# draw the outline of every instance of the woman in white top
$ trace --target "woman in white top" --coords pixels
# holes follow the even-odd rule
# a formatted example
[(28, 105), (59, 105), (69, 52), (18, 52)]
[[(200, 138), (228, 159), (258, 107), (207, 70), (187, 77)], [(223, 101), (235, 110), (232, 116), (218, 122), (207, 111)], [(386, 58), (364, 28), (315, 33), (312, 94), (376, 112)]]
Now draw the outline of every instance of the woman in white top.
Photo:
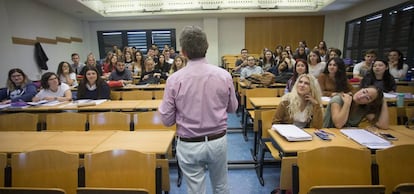
[(320, 54), (318, 50), (314, 50), (309, 53), (308, 62), (309, 75), (310, 74), (311, 74), (316, 78), (323, 72), (326, 66), (326, 63), (324, 62), (322, 62)]
[(409, 67), (408, 65), (404, 63), (403, 55), (401, 51), (396, 49), (391, 49), (393, 50), (389, 51), (388, 55), (389, 71), (392, 76), (396, 79), (402, 79), (402, 80), (406, 78), (406, 75)]
[(61, 62), (60, 62), (58, 67), (57, 74), (59, 78), (60, 82), (65, 83), (70, 86), (73, 87), (77, 87), (78, 85), (76, 74), (68, 62), (63, 61)]
[(31, 101), (36, 102), (42, 100), (52, 101), (57, 100), (62, 102), (65, 101), (70, 101), (72, 98), (72, 94), (70, 88), (67, 84), (63, 83), (60, 82), (57, 75), (55, 73), (51, 72), (46, 72), (46, 73), (42, 75), (41, 82), (42, 89), (36, 95)]

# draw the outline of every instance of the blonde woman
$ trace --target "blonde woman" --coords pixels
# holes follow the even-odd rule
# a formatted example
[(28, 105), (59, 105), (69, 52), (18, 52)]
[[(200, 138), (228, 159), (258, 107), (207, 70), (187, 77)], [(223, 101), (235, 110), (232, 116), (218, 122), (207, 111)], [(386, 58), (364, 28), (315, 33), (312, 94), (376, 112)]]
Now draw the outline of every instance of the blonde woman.
[(292, 90), (292, 92), (286, 94), (282, 97), (282, 101), (279, 105), (271, 123), (276, 124), (293, 124), (300, 128), (310, 127), (313, 128), (321, 128), (323, 123), (322, 120), (322, 111), (321, 92), (319, 84), (315, 77), (309, 74), (303, 74), (298, 77)]
[(169, 74), (170, 75), (184, 67), (185, 67), (186, 63), (186, 59), (181, 55), (177, 55), (179, 56), (176, 56), (170, 69)]

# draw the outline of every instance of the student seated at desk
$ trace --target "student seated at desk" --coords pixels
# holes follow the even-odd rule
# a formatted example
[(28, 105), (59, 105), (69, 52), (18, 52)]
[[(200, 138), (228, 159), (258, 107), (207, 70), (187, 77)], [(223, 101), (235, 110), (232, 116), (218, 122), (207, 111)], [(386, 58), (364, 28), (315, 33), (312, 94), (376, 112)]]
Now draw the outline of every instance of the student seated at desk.
[(76, 74), (68, 62), (63, 61), (61, 62), (60, 62), (58, 67), (57, 74), (59, 76), (59, 80), (63, 83), (65, 83), (70, 86), (73, 87), (77, 87), (78, 85), (77, 78)]
[(83, 79), (80, 83), (78, 87), (77, 98), (80, 99), (110, 99), (110, 89), (108, 85), (99, 75), (98, 71), (95, 67), (89, 66), (85, 68), (85, 74), (83, 75)]
[(29, 80), (27, 76), (22, 70), (18, 68), (14, 68), (9, 71), (8, 76), (7, 83), (7, 87), (0, 90), (0, 104), (8, 104), (12, 102), (23, 101), (31, 101), (34, 96), (36, 95), (37, 91), (36, 86)]
[(168, 73), (170, 74), (168, 75), (170, 75), (179, 70), (185, 67), (186, 65), (186, 61), (185, 57), (181, 55), (177, 55), (174, 59), (174, 60), (172, 64)]
[(127, 69), (124, 63), (125, 62), (119, 61), (116, 64), (115, 70), (113, 70), (111, 74), (109, 76), (109, 80), (112, 81), (121, 81), (123, 84), (124, 85), (131, 83), (132, 83), (132, 76), (131, 72)]
[(293, 74), (288, 68), (288, 63), (285, 61), (281, 61), (277, 66), (273, 66), (273, 67), (269, 69), (269, 73), (270, 72), (276, 76), (275, 81), (277, 83), (283, 83), (283, 84), (287, 83), (289, 79), (293, 76)]
[(240, 81), (244, 81), (245, 79), (253, 74), (262, 74), (264, 73), (263, 69), (259, 66), (256, 65), (256, 59), (252, 56), (250, 56), (247, 58), (248, 62), (248, 66), (244, 67), (241, 72), (240, 75)]
[(279, 123), (288, 124), (293, 124), (300, 128), (310, 127), (315, 128), (322, 128), (322, 110), (321, 93), (319, 85), (315, 77), (309, 74), (301, 74), (298, 78), (293, 87), (292, 92), (285, 94), (282, 98), (282, 102), (278, 106), (272, 122), (274, 124), (281, 124)]
[(389, 70), (389, 66), (387, 62), (382, 60), (376, 60), (369, 71), (369, 72), (362, 80), (360, 84), (361, 89), (362, 88), (367, 87), (371, 85), (375, 85), (376, 87), (380, 88), (385, 92), (395, 92), (397, 87), (396, 83), (393, 76), (390, 74)]
[(339, 93), (345, 92), (346, 93), (351, 92), (352, 88), (351, 84), (349, 83), (347, 78), (346, 75), (346, 71), (344, 62), (341, 58), (335, 57), (330, 59), (327, 63), (327, 64), (323, 73), (319, 75), (318, 80), (320, 86), (323, 94), (323, 96), (330, 96), (328, 97), (334, 96)]
[(56, 74), (52, 72), (47, 72), (41, 76), (41, 84), (42, 88), (39, 93), (37, 93), (35, 97), (33, 97), (32, 101), (35, 102), (42, 100), (52, 101), (57, 100), (62, 102), (63, 101), (70, 101), (72, 98), (72, 94), (70, 88), (67, 84), (63, 83), (61, 83)]
[(159, 70), (155, 70), (155, 64), (154, 60), (150, 57), (147, 57), (145, 61), (145, 68), (141, 76), (141, 80), (140, 80), (139, 84), (159, 84), (161, 80), (162, 79), (166, 80), (167, 79), (167, 75), (163, 73)]
[(307, 60), (299, 59), (297, 61), (296, 59), (296, 64), (294, 65), (293, 76), (287, 81), (286, 85), (286, 89), (290, 92), (292, 91), (294, 85), (297, 80), (298, 77), (303, 74), (308, 74), (309, 72), (309, 67), (306, 61)]
[(362, 120), (364, 118), (368, 119), (374, 126), (383, 129), (388, 129), (389, 121), (388, 111), (387, 104), (383, 97), (383, 93), (381, 89), (374, 86), (371, 86), (366, 88), (362, 88), (353, 95), (346, 93), (342, 93), (335, 96), (331, 99), (327, 107), (323, 121), (323, 128), (334, 128), (353, 127), (357, 127)]

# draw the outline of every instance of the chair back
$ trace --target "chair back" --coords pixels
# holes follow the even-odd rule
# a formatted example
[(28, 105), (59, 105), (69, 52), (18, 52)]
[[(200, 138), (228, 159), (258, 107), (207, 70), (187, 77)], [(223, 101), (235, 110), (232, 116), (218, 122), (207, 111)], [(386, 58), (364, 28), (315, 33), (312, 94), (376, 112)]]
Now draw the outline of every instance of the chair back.
[(133, 115), (134, 119), (134, 124), (135, 130), (150, 129), (162, 129), (175, 130), (175, 125), (168, 127), (165, 126), (162, 122), (160, 114), (158, 111), (150, 111), (146, 112), (140, 112), (136, 113)]
[(413, 120), (414, 120), (414, 107), (410, 106), (406, 106), (405, 109), (405, 113), (408, 120), (408, 121)]
[(39, 122), (38, 121), (38, 116), (37, 114), (25, 113), (12, 113), (10, 114), (0, 114), (0, 131), (37, 131)]
[(6, 153), (0, 153), (0, 169), (2, 170), (0, 174), (0, 187), (4, 187), (5, 185), (4, 186), (5, 180), (5, 176), (4, 169), (6, 168), (7, 164), (7, 157)]
[(110, 99), (113, 100), (121, 100), (122, 96), (121, 95), (121, 91), (111, 91), (110, 95)]
[(55, 113), (47, 114), (46, 117), (46, 130), (63, 131), (85, 131), (86, 127), (87, 118), (87, 114), (81, 113), (68, 112), (65, 112), (61, 113)]
[(153, 98), (153, 91), (151, 90), (135, 90), (131, 91), (123, 91), (122, 94), (122, 100), (152, 100)]
[(401, 194), (414, 194), (414, 183), (402, 183), (398, 185), (394, 188), (394, 190), (395, 192)]
[(382, 150), (376, 150), (376, 161), (378, 165), (379, 183), (386, 186), (386, 193), (391, 193), (393, 189), (398, 185), (402, 183), (414, 183), (414, 145), (398, 145)]
[(154, 97), (156, 100), (160, 100), (163, 99), (164, 94), (164, 90), (156, 90), (152, 91), (154, 92)]
[(278, 92), (276, 88), (255, 88), (251, 89), (247, 89), (246, 92), (246, 109), (250, 110), (254, 108), (253, 107), (251, 103), (248, 99), (251, 97), (276, 97), (278, 94)]
[(56, 188), (44, 188), (26, 187), (2, 187), (4, 188), (0, 188), (0, 194), (63, 194), (67, 193), (62, 189)]
[(269, 110), (265, 110), (261, 111), (261, 128), (262, 134), (261, 138), (269, 138), (270, 136), (268, 132), (269, 131), (267, 130), (272, 128), (272, 124), (273, 116), (275, 115), (276, 111), (276, 109), (271, 109)]
[(309, 151), (299, 152), (297, 162), (299, 169), (299, 193), (304, 194), (313, 186), (342, 185), (371, 185), (371, 155), (369, 149), (358, 149), (343, 147), (331, 146), (333, 147), (323, 147), (315, 149)]
[(131, 129), (131, 125), (132, 123), (130, 118), (130, 114), (119, 112), (100, 112), (102, 113), (97, 113), (89, 114), (89, 130), (123, 130), (128, 131)]
[(389, 121), (389, 125), (397, 125), (398, 123), (398, 112), (397, 107), (388, 107)]
[(19, 153), (13, 154), (11, 158), (12, 178), (12, 187), (33, 187), (56, 188), (64, 189), (68, 194), (75, 194), (78, 183), (78, 176), (79, 158), (77, 154), (68, 153), (56, 150), (37, 150), (24, 153)]
[(77, 194), (149, 194), (148, 190), (144, 189), (140, 189), (130, 188), (126, 189), (122, 188), (93, 188), (86, 187), (82, 188), (78, 188), (77, 190)]
[(143, 188), (148, 190), (152, 194), (156, 192), (156, 156), (152, 153), (142, 153), (137, 151), (127, 150), (110, 150), (105, 152), (86, 154), (85, 157), (85, 187), (126, 188)]
[(335, 185), (331, 186), (314, 186), (309, 190), (308, 194), (359, 194), (357, 193), (366, 194), (384, 194), (385, 190), (385, 186), (381, 185), (345, 185), (347, 186), (339, 185)]

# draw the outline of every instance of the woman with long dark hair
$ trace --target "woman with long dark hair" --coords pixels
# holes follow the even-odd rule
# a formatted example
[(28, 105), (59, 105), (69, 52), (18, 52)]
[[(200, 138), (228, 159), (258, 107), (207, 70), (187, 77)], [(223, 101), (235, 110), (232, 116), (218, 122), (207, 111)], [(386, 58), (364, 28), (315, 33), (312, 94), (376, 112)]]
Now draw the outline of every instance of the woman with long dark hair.
[(99, 73), (96, 67), (90, 66), (86, 66), (85, 68), (85, 72), (81, 81), (78, 87), (78, 91), (77, 96), (78, 99), (110, 99), (110, 89), (108, 85), (99, 75)]
[(369, 86), (369, 87), (361, 89), (352, 95), (347, 93), (343, 93), (335, 96), (331, 99), (327, 107), (325, 114), (323, 128), (334, 128), (353, 127), (357, 127), (361, 121), (365, 118), (369, 121), (376, 127), (383, 129), (387, 129), (389, 124), (388, 108), (386, 103), (383, 97), (383, 92), (381, 89), (374, 86)]
[(330, 59), (327, 64), (324, 71), (318, 78), (319, 83), (324, 96), (334, 96), (339, 93), (346, 93), (351, 92), (352, 88), (346, 76), (346, 71), (344, 62), (341, 58), (335, 57), (331, 59)]

